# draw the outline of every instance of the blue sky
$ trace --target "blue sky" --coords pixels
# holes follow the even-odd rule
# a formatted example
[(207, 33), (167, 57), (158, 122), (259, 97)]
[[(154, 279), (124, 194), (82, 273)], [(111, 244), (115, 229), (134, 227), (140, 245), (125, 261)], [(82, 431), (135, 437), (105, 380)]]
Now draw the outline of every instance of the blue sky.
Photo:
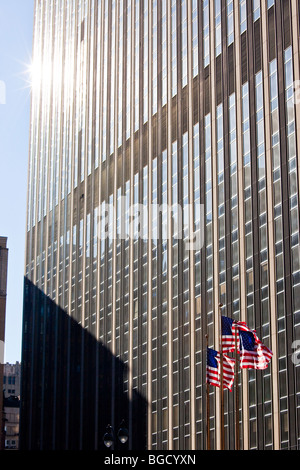
[(28, 79), (28, 68), (31, 61), (32, 45), (34, 0), (0, 0), (0, 173), (0, 236), (7, 236), (9, 252), (7, 305), (6, 314), (5, 353), (4, 360), (11, 363), (21, 360), (22, 311), (23, 295), (23, 283), (25, 252), (26, 208), (27, 174), (29, 142), (30, 94)]

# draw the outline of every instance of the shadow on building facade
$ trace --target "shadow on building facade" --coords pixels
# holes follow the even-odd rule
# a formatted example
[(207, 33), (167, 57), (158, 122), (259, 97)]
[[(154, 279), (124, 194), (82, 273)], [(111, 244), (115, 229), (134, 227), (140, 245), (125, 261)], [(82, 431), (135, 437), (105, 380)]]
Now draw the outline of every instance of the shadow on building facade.
[(129, 431), (129, 440), (124, 449), (141, 450), (146, 449), (147, 413), (147, 402), (135, 389), (130, 400), (124, 386), (128, 371), (127, 366), (90, 333), (58, 306), (29, 280), (25, 277), (24, 285), (23, 337), (22, 348), (21, 406), (20, 415), (20, 450), (104, 450), (103, 437), (107, 425), (111, 424), (116, 432), (123, 418)]

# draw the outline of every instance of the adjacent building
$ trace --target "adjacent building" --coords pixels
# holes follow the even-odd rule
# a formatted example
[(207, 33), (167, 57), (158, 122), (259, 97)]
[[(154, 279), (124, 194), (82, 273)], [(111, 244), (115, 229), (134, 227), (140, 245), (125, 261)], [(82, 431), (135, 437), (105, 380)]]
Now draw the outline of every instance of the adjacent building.
[(0, 388), (0, 432), (0, 451), (4, 448), (5, 443), (4, 432), (5, 419), (3, 407), (3, 400), (4, 394), (3, 390), (4, 356), (5, 329), (6, 309), (7, 281), (8, 258), (7, 237), (0, 237)]
[(5, 449), (14, 450), (19, 449), (19, 432), (20, 410), (20, 394), (21, 372), (21, 365), (18, 361), (14, 364), (6, 363), (4, 365), (3, 387), (4, 397), (4, 407), (5, 429)]
[(20, 397), (21, 374), (21, 364), (17, 361), (16, 363), (12, 364), (5, 362), (4, 366), (3, 389), (5, 398), (7, 398), (10, 396), (15, 396)]
[(20, 405), (20, 397), (12, 395), (4, 398), (4, 403), (5, 425), (5, 450), (19, 450), (19, 427)]
[[(218, 349), (220, 302), (223, 315), (246, 322), (273, 352), (272, 364), (264, 371), (238, 370), (238, 391), (224, 392), (225, 449), (258, 449), (299, 449), (300, 430), (298, 343), (300, 335), (299, 178), (300, 163), (299, 42), (299, 2), (295, 0), (36, 0), (35, 4), (24, 305), (21, 406), (21, 447), (32, 449), (101, 449), (107, 423), (116, 429), (123, 418), (129, 430), (129, 449), (207, 449), (207, 424), (212, 450), (221, 448), (221, 399), (218, 387), (210, 387), (210, 408), (206, 399), (206, 345)], [(236, 406), (238, 410), (238, 428), (234, 427)]]

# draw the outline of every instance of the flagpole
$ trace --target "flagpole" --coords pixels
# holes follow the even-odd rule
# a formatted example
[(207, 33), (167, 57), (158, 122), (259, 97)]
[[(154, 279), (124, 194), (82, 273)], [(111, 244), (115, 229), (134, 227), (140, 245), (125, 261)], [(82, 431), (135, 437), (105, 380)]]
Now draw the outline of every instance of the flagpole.
[(239, 394), (238, 373), (238, 352), (237, 348), (238, 340), (238, 327), (236, 324), (235, 333), (235, 388), (236, 392), (235, 407), (235, 419), (236, 439), (236, 450), (239, 450), (240, 437), (239, 432)]
[[(209, 384), (206, 378), (206, 415), (207, 435), (207, 450), (210, 450), (210, 408), (209, 389)], [(208, 351), (208, 334), (206, 334), (206, 355)], [(207, 366), (206, 368), (206, 375), (207, 373)]]
[(221, 310), (224, 304), (220, 303), (219, 304), (219, 308), (220, 338), (219, 343), (220, 343), (219, 347), (220, 355), (220, 382), (221, 404), (221, 450), (224, 450), (225, 446), (224, 425), (224, 400), (223, 379), (223, 357), (222, 336), (222, 319)]

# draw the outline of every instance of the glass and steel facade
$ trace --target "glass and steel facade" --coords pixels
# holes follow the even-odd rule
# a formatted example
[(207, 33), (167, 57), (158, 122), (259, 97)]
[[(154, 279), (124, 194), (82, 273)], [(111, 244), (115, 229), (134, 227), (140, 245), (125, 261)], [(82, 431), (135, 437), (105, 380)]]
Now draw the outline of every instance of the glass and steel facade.
[[(264, 371), (239, 371), (239, 431), (241, 449), (300, 449), (300, 407), (299, 368), (294, 346), (300, 339), (300, 283), (299, 216), (300, 124), (299, 5), (297, 0), (35, 0), (32, 97), (29, 158), (23, 346), (23, 400), (21, 408), (21, 443), (28, 448), (101, 448), (105, 426), (109, 423), (116, 427), (124, 417), (130, 430), (129, 446), (153, 449), (206, 449), (206, 334), (210, 348), (218, 348), (220, 301), (225, 315), (248, 324), (274, 353), (271, 365)], [(210, 448), (220, 448), (220, 390), (210, 387)], [(225, 448), (235, 449), (235, 393), (225, 393)], [(186, 226), (196, 233), (203, 230), (204, 244), (191, 250)], [(136, 226), (131, 210), (138, 205), (149, 208)], [(179, 226), (185, 227), (180, 238), (176, 232)], [(143, 431), (145, 437), (138, 442), (135, 437)], [(76, 329), (73, 342), (70, 324)], [(153, 210), (157, 203), (163, 210)], [(103, 401), (103, 379), (106, 393)]]

